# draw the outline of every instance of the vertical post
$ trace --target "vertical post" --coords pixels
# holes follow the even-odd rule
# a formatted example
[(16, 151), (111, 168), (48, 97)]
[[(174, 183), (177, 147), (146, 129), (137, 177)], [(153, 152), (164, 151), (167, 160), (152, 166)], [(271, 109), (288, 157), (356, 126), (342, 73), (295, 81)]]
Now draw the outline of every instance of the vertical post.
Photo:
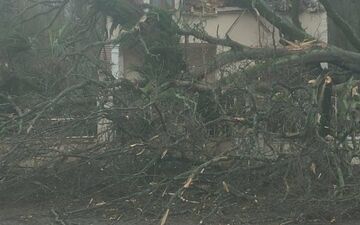
[(115, 79), (119, 79), (121, 75), (119, 70), (120, 68), (120, 49), (119, 45), (113, 45), (111, 49), (111, 71), (112, 75)]
[[(101, 144), (102, 143), (114, 140), (113, 139), (113, 135), (112, 128), (113, 122), (105, 117), (105, 115), (101, 115), (97, 124), (97, 134), (98, 140)], [(113, 96), (110, 95), (106, 89), (105, 91), (99, 94), (98, 100), (97, 104), (99, 108), (104, 109), (108, 109), (112, 107), (113, 105)], [(110, 51), (111, 53), (111, 48), (109, 45), (105, 45), (103, 49), (101, 51), (100, 58), (104, 63), (105, 61), (106, 68), (104, 69), (110, 68), (111, 56)], [(98, 76), (100, 81), (104, 81), (106, 80), (106, 76), (104, 72), (103, 71), (99, 71)]]
[[(119, 45), (114, 45), (108, 44), (110, 45), (105, 45), (100, 54), (100, 59), (106, 63), (106, 67), (110, 69), (112, 75), (115, 79), (119, 79), (123, 77), (124, 71), (124, 57), (122, 53), (121, 49)], [(102, 115), (98, 122), (97, 127), (98, 142), (103, 142), (112, 141), (114, 138), (115, 132), (113, 128), (113, 121), (105, 117), (105, 115)], [(105, 90), (105, 92), (100, 94), (98, 104), (98, 106), (104, 109), (111, 109), (114, 104), (113, 97), (110, 90)], [(112, 21), (108, 16), (106, 25), (108, 34), (108, 39), (116, 38), (117, 34), (114, 35), (109, 33), (109, 28), (111, 27)], [(106, 80), (105, 74), (101, 71), (99, 71), (99, 80), (101, 81)]]

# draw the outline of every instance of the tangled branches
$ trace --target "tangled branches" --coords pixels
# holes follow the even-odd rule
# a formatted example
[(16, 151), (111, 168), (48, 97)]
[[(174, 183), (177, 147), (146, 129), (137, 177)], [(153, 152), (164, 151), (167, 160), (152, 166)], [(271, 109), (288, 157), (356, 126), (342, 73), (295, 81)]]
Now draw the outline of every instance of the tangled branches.
[[(353, 79), (337, 82), (335, 73), (324, 73), (313, 64), (324, 61), (358, 72), (358, 54), (314, 41), (301, 43), (308, 36), (304, 31), (279, 17), (274, 17), (264, 1), (256, 1), (255, 8), (282, 31), (291, 33), (292, 41), (284, 41), (291, 46), (280, 48), (250, 48), (228, 38), (212, 37), (203, 30), (177, 24), (170, 13), (148, 7), (145, 12), (136, 8), (136, 18), (123, 25), (119, 38), (110, 40), (98, 30), (105, 14), (115, 17), (121, 8), (135, 5), (110, 5), (114, 10), (109, 11), (109, 6), (96, 1), (90, 1), (91, 7), (78, 11), (79, 25), (68, 24), (51, 35), (47, 52), (17, 52), (12, 55), (2, 54), (3, 64), (0, 60), (1, 86), (8, 88), (0, 94), (1, 113), (0, 122), (0, 196), (4, 199), (32, 199), (35, 193), (41, 196), (74, 197), (88, 201), (87, 207), (67, 212), (69, 215), (97, 209), (121, 205), (155, 215), (165, 223), (170, 214), (184, 211), (205, 213), (202, 222), (218, 211), (241, 202), (250, 208), (280, 202), (284, 204), (296, 202), (301, 206), (302, 200), (328, 199), (328, 206), (340, 200), (349, 204), (359, 201), (355, 171), (350, 162), (358, 155), (357, 123), (357, 82)], [(132, 48), (141, 56), (141, 65), (133, 66), (130, 71), (137, 74), (137, 79), (115, 78), (107, 61), (98, 59), (107, 52), (102, 45), (123, 43), (125, 48)], [(202, 65), (201, 71), (191, 71), (184, 57), (184, 46), (179, 43), (182, 37), (189, 35), (212, 44), (230, 48)], [(219, 79), (212, 83), (203, 81), (204, 71), (211, 73), (217, 72)], [(115, 22), (121, 24), (125, 18), (119, 17)], [(29, 89), (18, 90), (19, 84)], [(55, 24), (43, 24), (46, 29)], [(62, 10), (69, 1), (63, 1)]]

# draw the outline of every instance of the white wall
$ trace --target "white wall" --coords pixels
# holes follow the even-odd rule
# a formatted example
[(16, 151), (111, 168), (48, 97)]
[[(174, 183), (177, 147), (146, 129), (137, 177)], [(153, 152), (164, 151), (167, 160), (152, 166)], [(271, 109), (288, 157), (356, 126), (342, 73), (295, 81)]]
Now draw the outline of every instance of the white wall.
[[(197, 17), (190, 17), (186, 18), (187, 22), (191, 24), (197, 24), (201, 23), (204, 27), (207, 33), (215, 37), (224, 38), (227, 33), (231, 39), (240, 43), (251, 47), (268, 46), (272, 46), (275, 38), (275, 43), (278, 44), (279, 38), (279, 31), (263, 18), (259, 16), (259, 18), (247, 10), (238, 10), (240, 11), (228, 13), (224, 12), (213, 16), (206, 16), (201, 18)], [(300, 15), (300, 21), (305, 30), (316, 38), (322, 41), (327, 41), (327, 27), (326, 14), (325, 12), (313, 13), (306, 12)], [(198, 42), (200, 41), (190, 37), (189, 42)]]
[(328, 38), (327, 31), (327, 17), (326, 12), (314, 13), (308, 13), (308, 12), (300, 15), (300, 20), (302, 24), (302, 26), (308, 33), (312, 35), (316, 38), (322, 41), (327, 42)]
[[(201, 16), (185, 16), (181, 19), (186, 23), (193, 25), (202, 25), (207, 33), (215, 37), (224, 38), (227, 34), (233, 40), (250, 47), (273, 46), (274, 44), (279, 45), (280, 36), (278, 30), (264, 18), (258, 17), (249, 11), (242, 9), (231, 7), (219, 9), (218, 13), (216, 14)], [(305, 12), (300, 15), (300, 19), (303, 28), (310, 34), (322, 41), (327, 42), (327, 19), (326, 12), (317, 12), (313, 13)], [(132, 68), (127, 64), (141, 61), (132, 56), (127, 53), (122, 52), (121, 47), (119, 53), (114, 51), (113, 54), (119, 54), (119, 61), (113, 58), (112, 62), (114, 75), (122, 75), (128, 78), (134, 76), (131, 71), (129, 71), (125, 68)], [(195, 39), (194, 37), (189, 37), (189, 43), (198, 43), (203, 41)], [(225, 47), (217, 46), (217, 53), (229, 50)], [(117, 37), (120, 29), (116, 29), (110, 38), (112, 39)], [(108, 29), (111, 25), (111, 20), (110, 18), (107, 25)], [(132, 60), (125, 60), (126, 57)], [(118, 70), (113, 67), (120, 67)], [(184, 38), (180, 41), (184, 42)], [(131, 73), (133, 75), (126, 76)]]

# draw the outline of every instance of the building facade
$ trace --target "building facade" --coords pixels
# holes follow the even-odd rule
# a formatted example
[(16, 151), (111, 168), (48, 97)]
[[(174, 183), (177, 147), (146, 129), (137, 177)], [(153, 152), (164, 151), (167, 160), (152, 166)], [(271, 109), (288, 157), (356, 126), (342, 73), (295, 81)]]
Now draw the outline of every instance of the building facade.
[[(232, 40), (244, 45), (255, 48), (260, 47), (280, 47), (279, 42), (281, 35), (278, 30), (264, 18), (252, 11), (235, 5), (232, 0), (138, 0), (137, 4), (149, 4), (172, 12), (174, 16), (182, 22), (191, 25), (201, 26), (209, 35), (220, 38), (230, 37)], [(217, 80), (221, 76), (220, 71), (208, 73), (205, 65), (213, 60), (216, 54), (229, 50), (221, 46), (217, 46), (205, 42), (190, 36), (185, 36), (180, 39), (183, 50), (184, 59), (190, 72), (195, 71), (203, 73), (203, 82), (211, 83)], [(134, 48), (127, 47), (119, 45), (107, 45), (103, 50), (101, 56), (104, 61), (108, 62), (112, 74), (115, 79), (123, 78), (135, 81), (141, 80), (141, 77), (134, 68), (143, 64), (144, 59), (142, 53)], [(303, 28), (310, 34), (322, 42), (327, 42), (327, 18), (326, 13), (316, 1), (312, 0), (302, 0), (301, 12), (299, 20)], [(111, 128), (112, 124), (110, 120), (103, 118), (98, 125), (98, 133), (105, 134), (101, 136), (101, 140), (111, 139), (113, 135), (108, 133)], [(268, 2), (278, 13), (286, 15), (290, 7), (285, 4), (288, 1), (273, 0)], [(119, 26), (110, 33), (112, 26), (112, 19), (108, 17), (107, 24), (108, 36), (110, 40), (117, 38), (122, 31)], [(110, 95), (108, 101), (108, 106), (113, 105), (111, 96)]]
[[(152, 4), (150, 5), (172, 11), (175, 17), (181, 17), (181, 22), (192, 25), (202, 26), (205, 31), (210, 35), (215, 37), (224, 38), (227, 36), (239, 43), (251, 47), (279, 46), (279, 40), (281, 36), (277, 28), (270, 24), (266, 19), (247, 9), (239, 7), (234, 5), (231, 0), (138, 0), (139, 3)], [(118, 45), (114, 46), (105, 46), (105, 58), (111, 65), (111, 70), (115, 78), (137, 79), (139, 75), (133, 70), (134, 66), (139, 66), (143, 63), (142, 53)], [(181, 41), (184, 47), (184, 55), (188, 68), (197, 70), (203, 68), (203, 65), (210, 61), (217, 53), (229, 50), (220, 46), (215, 46), (199, 40), (193, 37), (183, 37)], [(316, 0), (302, 0), (302, 11), (299, 19), (303, 28), (310, 34), (321, 41), (327, 42), (327, 18), (326, 13), (318, 4)], [(281, 1), (269, 0), (269, 4), (276, 8), (279, 12), (286, 15), (289, 6), (285, 4), (288, 1)], [(112, 34), (109, 34), (110, 40), (118, 37), (120, 29), (115, 29)], [(213, 75), (204, 76), (205, 81), (212, 82), (217, 77)], [(109, 17), (107, 26), (109, 31), (112, 23)], [(192, 51), (185, 51), (190, 48)]]

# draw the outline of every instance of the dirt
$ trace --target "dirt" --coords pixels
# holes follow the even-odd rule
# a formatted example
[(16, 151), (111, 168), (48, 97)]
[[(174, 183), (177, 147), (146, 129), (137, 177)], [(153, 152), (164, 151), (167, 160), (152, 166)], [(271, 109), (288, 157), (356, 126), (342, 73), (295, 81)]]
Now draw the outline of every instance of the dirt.
[[(6, 206), (2, 206), (2, 208), (0, 211), (0, 225), (67, 225), (138, 225), (159, 224), (159, 219), (150, 219), (142, 216), (134, 217), (130, 215), (125, 216), (121, 215), (117, 218), (105, 218), (104, 216), (95, 214), (65, 218), (58, 218), (52, 213), (50, 208), (44, 207), (23, 206), (10, 208)], [(197, 221), (193, 221), (188, 218), (178, 217), (168, 219), (169, 225), (174, 224), (186, 224), (193, 225), (198, 224)]]
[[(86, 214), (72, 215), (66, 215), (61, 212), (68, 212), (74, 209), (86, 207), (81, 203), (48, 202), (36, 203), (29, 202), (25, 203), (16, 202), (18, 203), (2, 203), (0, 209), (0, 225), (143, 225), (160, 224), (160, 216), (155, 216), (141, 215), (141, 213), (128, 212), (121, 209), (116, 210), (116, 215), (109, 216), (109, 214), (97, 212), (90, 212)], [(265, 217), (263, 212), (244, 213), (236, 210), (220, 215), (215, 215), (211, 218), (208, 218), (201, 223), (201, 216), (187, 213), (174, 215), (170, 213), (166, 223), (168, 225), (197, 225), (201, 224), (218, 225), (246, 225), (244, 224), (255, 225), (259, 224), (270, 225), (314, 224), (329, 224), (356, 225), (360, 224), (360, 221), (336, 221), (336, 219), (329, 221), (322, 219), (314, 219), (310, 221), (302, 221), (301, 218), (291, 219), (274, 215)]]

